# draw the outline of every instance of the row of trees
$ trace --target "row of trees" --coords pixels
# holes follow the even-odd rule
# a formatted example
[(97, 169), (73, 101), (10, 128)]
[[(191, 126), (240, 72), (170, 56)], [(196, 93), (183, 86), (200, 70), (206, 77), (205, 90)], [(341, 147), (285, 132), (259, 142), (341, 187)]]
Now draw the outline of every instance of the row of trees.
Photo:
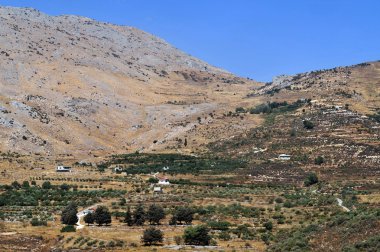
[[(198, 225), (193, 227), (191, 226), (185, 229), (184, 233), (182, 237), (175, 237), (178, 244), (182, 239), (185, 244), (191, 245), (195, 245), (206, 246), (210, 244), (211, 238), (209, 234), (209, 230), (206, 226), (202, 225)], [(162, 243), (164, 235), (162, 231), (153, 227), (150, 227), (144, 231), (143, 235), (141, 238), (142, 243), (148, 246), (157, 244)]]
[(98, 206), (95, 211), (94, 213), (89, 213), (83, 217), (86, 224), (90, 225), (95, 223), (99, 225), (99, 226), (104, 225), (108, 225), (112, 223), (111, 215), (107, 207), (103, 206)]
[[(125, 213), (123, 222), (128, 224), (130, 226), (136, 225), (137, 226), (141, 226), (145, 224), (145, 222), (149, 222), (150, 225), (160, 225), (160, 221), (166, 217), (166, 214), (164, 210), (161, 206), (153, 204), (149, 206), (146, 211), (144, 205), (138, 205), (134, 211), (132, 212), (130, 208)], [(108, 225), (112, 222), (111, 218), (111, 214), (107, 207), (103, 206), (98, 206), (94, 213), (89, 213), (84, 216), (84, 222), (89, 225), (95, 223), (99, 225)], [(185, 224), (189, 225), (192, 223), (194, 211), (190, 208), (183, 207), (179, 207), (174, 210), (172, 217), (169, 223), (171, 225), (180, 225)], [(62, 211), (61, 220), (62, 223), (68, 225), (75, 225), (78, 221), (78, 207), (73, 203), (71, 203)]]
[[(153, 204), (149, 206), (146, 211), (143, 205), (138, 205), (133, 213), (129, 207), (127, 211), (124, 215), (124, 223), (126, 223), (130, 226), (137, 225), (135, 226), (140, 226), (144, 225), (146, 221), (151, 225), (160, 225), (160, 221), (165, 218), (166, 214), (164, 210), (161, 206)], [(180, 225), (184, 224), (184, 223), (188, 225), (192, 223), (194, 211), (191, 208), (180, 207), (175, 210), (171, 219), (169, 223), (171, 225), (175, 225), (179, 224)]]

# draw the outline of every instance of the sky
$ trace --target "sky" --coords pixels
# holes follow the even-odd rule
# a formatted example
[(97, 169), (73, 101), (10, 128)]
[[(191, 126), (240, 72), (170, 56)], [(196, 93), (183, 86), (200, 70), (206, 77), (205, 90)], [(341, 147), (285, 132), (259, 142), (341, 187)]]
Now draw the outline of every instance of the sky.
[(380, 1), (375, 0), (214, 0), (55, 0), (0, 0), (0, 6), (32, 7), (51, 15), (71, 14), (84, 16), (111, 23), (136, 27), (160, 37), (180, 49), (215, 66), (222, 68), (243, 77), (247, 77), (260, 81), (271, 81), (272, 77), (281, 74), (293, 74), (315, 70), (355, 64), (368, 61), (380, 60)]

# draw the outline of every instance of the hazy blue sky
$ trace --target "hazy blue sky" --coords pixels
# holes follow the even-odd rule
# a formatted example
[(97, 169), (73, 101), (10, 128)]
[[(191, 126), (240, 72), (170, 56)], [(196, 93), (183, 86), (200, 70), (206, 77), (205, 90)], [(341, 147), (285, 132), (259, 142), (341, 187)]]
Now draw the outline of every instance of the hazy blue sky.
[(178, 48), (211, 64), (228, 70), (241, 76), (268, 82), (274, 75), (295, 73), (380, 59), (380, 0), (270, 0), (123, 0), (18, 0), (4, 1), (0, 0), (0, 5), (32, 7), (52, 15), (67, 14), (81, 15), (108, 22), (136, 27), (159, 36)]

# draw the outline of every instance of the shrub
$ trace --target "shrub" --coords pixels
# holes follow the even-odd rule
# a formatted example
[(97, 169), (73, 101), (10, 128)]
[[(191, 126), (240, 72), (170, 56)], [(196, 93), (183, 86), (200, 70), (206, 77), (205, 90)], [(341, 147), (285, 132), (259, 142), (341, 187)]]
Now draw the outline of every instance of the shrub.
[(236, 113), (244, 113), (247, 111), (242, 107), (237, 107), (235, 110)]
[(229, 222), (225, 221), (211, 221), (206, 224), (212, 229), (215, 230), (228, 230), (231, 225)]
[(305, 186), (310, 186), (314, 184), (318, 183), (319, 180), (318, 179), (317, 175), (314, 173), (310, 173), (305, 180), (304, 183)]
[(152, 177), (148, 179), (147, 182), (150, 183), (154, 183), (154, 184), (159, 182), (159, 179), (155, 178), (156, 177)]
[(314, 123), (312, 123), (312, 122), (308, 120), (304, 120), (303, 122), (304, 128), (309, 129), (313, 129), (314, 127)]
[(229, 232), (224, 231), (219, 234), (219, 239), (226, 241), (231, 240), (231, 236), (230, 236)]
[(316, 165), (320, 165), (324, 163), (324, 158), (322, 156), (318, 156), (317, 159), (316, 157), (314, 161)]
[(203, 225), (199, 225), (194, 227), (189, 227), (185, 229), (183, 237), (184, 239), (185, 244), (196, 245), (201, 245), (205, 246), (210, 244), (211, 237), (209, 234), (209, 229), (205, 226)]
[(145, 230), (141, 239), (145, 246), (150, 246), (154, 244), (162, 243), (163, 239), (163, 235), (162, 231), (153, 227), (152, 227)]
[(23, 181), (22, 186), (24, 188), (29, 188), (30, 186), (29, 182), (27, 181)]
[(47, 226), (47, 222), (42, 220), (36, 219), (38, 218), (33, 218), (30, 223), (31, 223), (32, 226)]
[(72, 225), (66, 225), (68, 226), (64, 226), (60, 231), (61, 232), (76, 232), (76, 230), (74, 226)]
[(271, 231), (273, 229), (273, 225), (272, 222), (269, 221), (265, 223), (264, 223), (263, 227), (264, 226), (266, 230)]
[(52, 187), (52, 186), (50, 182), (51, 181), (44, 181), (42, 185), (42, 188), (45, 189), (51, 189)]

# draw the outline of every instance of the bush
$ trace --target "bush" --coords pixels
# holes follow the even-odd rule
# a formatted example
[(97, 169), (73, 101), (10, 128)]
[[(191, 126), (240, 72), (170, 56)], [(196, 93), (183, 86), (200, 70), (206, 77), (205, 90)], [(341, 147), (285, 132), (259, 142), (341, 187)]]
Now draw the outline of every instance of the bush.
[(153, 183), (154, 184), (159, 182), (159, 179), (155, 178), (156, 177), (152, 177), (148, 179), (147, 182), (149, 183)]
[(246, 113), (246, 110), (242, 107), (237, 107), (235, 110), (236, 113)]
[(52, 187), (51, 183), (48, 181), (44, 181), (42, 185), (42, 188), (45, 189), (51, 189)]
[(33, 218), (30, 223), (31, 223), (32, 226), (47, 226), (47, 222), (45, 221), (40, 220), (36, 218)]
[(271, 236), (267, 233), (263, 233), (261, 236), (262, 241), (266, 244), (269, 245), (269, 243)]
[(310, 173), (305, 180), (304, 183), (305, 186), (310, 186), (314, 184), (318, 183), (319, 180), (318, 179), (317, 175), (314, 173)]
[(74, 226), (72, 225), (68, 225), (64, 227), (59, 231), (62, 232), (76, 232), (76, 230)]
[(320, 165), (324, 163), (324, 158), (322, 156), (318, 156), (317, 159), (316, 157), (314, 161), (316, 165)]
[(212, 229), (215, 230), (228, 230), (231, 225), (229, 222), (225, 221), (211, 221), (206, 224)]
[(230, 236), (229, 232), (224, 231), (219, 234), (219, 239), (226, 241), (227, 241), (231, 240), (231, 236)]
[(263, 227), (264, 226), (266, 230), (271, 231), (273, 229), (273, 225), (272, 222), (269, 221), (265, 223), (264, 223)]
[(183, 237), (184, 239), (185, 244), (194, 245), (200, 245), (205, 246), (210, 244), (211, 237), (209, 234), (209, 230), (206, 226), (202, 225), (200, 225), (193, 227), (189, 227), (185, 229)]
[(141, 239), (145, 246), (150, 246), (154, 244), (162, 243), (163, 239), (163, 235), (162, 231), (153, 227), (152, 227), (145, 230)]
[(309, 129), (313, 129), (314, 127), (314, 123), (312, 123), (312, 122), (308, 120), (304, 120), (303, 122), (304, 128)]

